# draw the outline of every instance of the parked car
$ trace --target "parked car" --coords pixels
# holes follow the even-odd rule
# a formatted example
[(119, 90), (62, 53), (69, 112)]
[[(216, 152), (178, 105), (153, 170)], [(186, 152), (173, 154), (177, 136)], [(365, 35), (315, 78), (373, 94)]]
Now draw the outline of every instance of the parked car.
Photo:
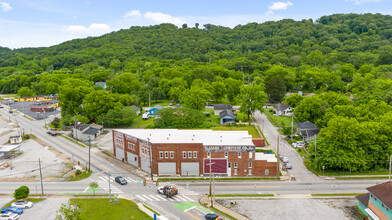
[(300, 148), (305, 147), (305, 142), (303, 141), (300, 141), (293, 143), (293, 147), (296, 148)]
[(23, 209), (15, 207), (16, 206), (12, 206), (8, 207), (1, 209), (2, 214), (3, 213), (12, 212), (20, 215), (21, 214), (23, 213)]
[(149, 112), (145, 112), (142, 116), (143, 120), (147, 120), (150, 116), (150, 113)]
[(221, 220), (221, 218), (216, 214), (208, 213), (210, 214), (206, 214), (205, 216), (206, 220)]
[(13, 111), (14, 110), (9, 110), (9, 114), (10, 112), (12, 115)]
[(117, 176), (116, 178), (115, 176), (115, 181), (120, 184), (122, 185), (126, 185), (127, 183), (127, 182), (123, 177), (119, 176)]
[(18, 207), (16, 208), (23, 208), (21, 209), (26, 208), (30, 208), (34, 205), (33, 204), (32, 202), (24, 201), (16, 201), (18, 202), (14, 202), (13, 201), (12, 206)]
[(292, 165), (288, 162), (286, 163), (284, 163), (285, 170), (286, 169), (292, 169)]
[(0, 220), (14, 220), (19, 219), (19, 215), (15, 213), (9, 212), (5, 213), (1, 213), (0, 216)]
[(287, 157), (283, 157), (282, 162), (287, 163), (289, 162), (289, 159)]

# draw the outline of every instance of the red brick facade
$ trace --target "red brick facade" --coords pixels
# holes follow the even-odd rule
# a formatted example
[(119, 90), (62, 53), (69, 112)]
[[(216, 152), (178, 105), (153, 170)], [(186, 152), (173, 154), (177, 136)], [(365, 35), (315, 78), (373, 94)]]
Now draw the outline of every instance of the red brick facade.
[[(244, 148), (244, 151), (239, 150), (239, 152), (203, 152), (203, 143), (152, 143), (127, 135), (113, 129), (113, 151), (115, 156), (120, 160), (124, 159), (124, 162), (127, 162), (144, 170), (141, 163), (142, 159), (149, 160), (152, 158), (152, 173), (157, 176), (158, 172), (158, 163), (175, 163), (176, 171), (175, 170), (176, 175), (181, 175), (182, 172), (181, 167), (183, 162), (191, 162), (198, 163), (199, 169), (199, 175), (203, 175), (205, 159), (213, 158), (211, 159), (220, 158), (226, 161), (228, 173), (221, 174), (234, 177), (237, 176), (276, 176), (277, 166), (277, 162), (268, 162), (265, 160), (255, 160), (255, 152), (246, 152), (249, 150)], [(128, 152), (136, 156), (138, 158), (128, 158)], [(152, 153), (150, 156), (150, 150), (151, 149)]]

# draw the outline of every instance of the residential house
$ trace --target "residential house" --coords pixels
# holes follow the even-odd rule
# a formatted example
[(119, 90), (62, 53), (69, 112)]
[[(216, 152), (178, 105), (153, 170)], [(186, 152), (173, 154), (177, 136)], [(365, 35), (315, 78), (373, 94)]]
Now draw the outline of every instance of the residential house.
[(373, 186), (366, 188), (369, 193), (357, 196), (356, 197), (358, 201), (358, 208), (366, 215), (368, 220), (388, 220), (392, 219), (392, 180), (384, 183)]
[(22, 137), (20, 136), (11, 136), (10, 139), (10, 143), (13, 144), (18, 144), (22, 143)]
[(280, 116), (292, 116), (294, 109), (287, 105), (288, 104), (283, 103), (279, 103), (274, 106), (275, 115)]
[(103, 131), (103, 126), (95, 124), (86, 125), (82, 123), (80, 123), (74, 127), (73, 130), (73, 137), (79, 140), (84, 141), (93, 140), (99, 136)]
[(156, 105), (149, 110), (148, 111), (152, 117), (153, 116), (156, 115), (157, 111), (164, 109), (163, 108), (163, 107), (159, 105)]
[(235, 114), (230, 110), (224, 110), (220, 112), (219, 116), (220, 120), (220, 124), (230, 123), (234, 123), (236, 119), (236, 114)]
[(141, 114), (141, 108), (137, 107), (139, 106), (134, 105), (130, 106), (134, 109), (135, 109), (137, 116)]
[(320, 129), (316, 127), (314, 123), (307, 121), (306, 122), (298, 123), (293, 123), (295, 124), (297, 128), (297, 132), (302, 136), (304, 140), (309, 141), (314, 138), (316, 137), (320, 130)]
[(100, 86), (102, 86), (105, 91), (107, 87), (106, 85), (106, 82), (95, 82), (95, 87)]
[(233, 108), (231, 104), (215, 104), (214, 107), (214, 115), (220, 115), (221, 112), (225, 110), (232, 110), (232, 108)]

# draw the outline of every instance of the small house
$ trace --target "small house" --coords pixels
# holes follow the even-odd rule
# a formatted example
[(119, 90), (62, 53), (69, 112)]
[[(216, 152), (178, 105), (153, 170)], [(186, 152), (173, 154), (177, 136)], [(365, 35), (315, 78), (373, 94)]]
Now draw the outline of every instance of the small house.
[(135, 110), (137, 116), (141, 114), (141, 110), (138, 106), (134, 105), (130, 106)]
[(297, 128), (297, 132), (302, 136), (304, 140), (309, 141), (314, 138), (316, 137), (320, 130), (320, 129), (316, 127), (314, 123), (307, 121), (306, 122), (298, 123), (293, 123), (295, 124)]
[(152, 116), (156, 115), (157, 111), (164, 109), (163, 108), (163, 107), (159, 105), (156, 105), (149, 110), (147, 111), (151, 114), (149, 115)]
[(377, 219), (383, 220), (392, 219), (392, 180), (384, 183), (373, 186), (366, 188), (369, 193), (357, 196), (355, 197), (358, 201), (358, 207), (368, 218), (366, 219), (379, 220)]
[(294, 109), (289, 106), (288, 105), (283, 103), (279, 103), (274, 106), (275, 115), (278, 116), (292, 116)]
[(223, 110), (225, 111), (221, 111), (219, 115), (220, 120), (220, 124), (230, 123), (234, 123), (236, 119), (236, 114), (235, 114), (230, 110)]
[(221, 112), (225, 110), (229, 110), (231, 111), (233, 107), (232, 106), (231, 104), (215, 104), (214, 107), (214, 115), (220, 115)]
[(107, 87), (106, 82), (95, 82), (95, 87), (100, 86), (102, 86), (105, 91)]
[(74, 127), (73, 130), (73, 137), (79, 140), (84, 141), (93, 140), (99, 136), (103, 131), (103, 126), (95, 124), (86, 125), (82, 123), (80, 123)]
[(22, 137), (20, 136), (11, 136), (10, 139), (10, 143), (13, 144), (18, 144), (22, 143)]

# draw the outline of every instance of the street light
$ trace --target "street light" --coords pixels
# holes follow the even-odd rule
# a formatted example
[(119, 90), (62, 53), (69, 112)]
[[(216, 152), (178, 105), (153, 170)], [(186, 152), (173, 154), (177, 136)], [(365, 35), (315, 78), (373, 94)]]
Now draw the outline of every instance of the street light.
[(211, 207), (213, 207), (213, 202), (212, 189), (211, 174), (212, 168), (211, 166), (216, 163), (212, 163), (211, 160), (212, 154), (210, 151), (210, 163), (206, 165), (209, 165), (210, 167), (210, 175), (209, 173), (210, 177), (209, 175), (210, 179), (210, 184), (209, 193), (211, 200)]

